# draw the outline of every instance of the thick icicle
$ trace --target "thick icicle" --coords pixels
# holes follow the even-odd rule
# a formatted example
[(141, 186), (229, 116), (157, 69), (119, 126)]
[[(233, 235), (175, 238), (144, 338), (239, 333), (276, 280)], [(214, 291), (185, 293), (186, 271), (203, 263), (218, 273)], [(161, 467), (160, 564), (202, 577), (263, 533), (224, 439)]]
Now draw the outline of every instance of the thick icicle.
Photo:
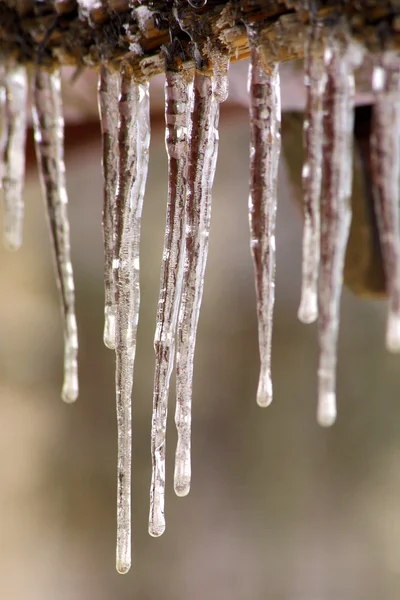
[(70, 253), (70, 241), (67, 208), (68, 203), (65, 178), (65, 168), (63, 155), (64, 129), (61, 94), (61, 82), (59, 70), (50, 73), (36, 66), (33, 79), (33, 119), (38, 167), (46, 205), (58, 285), (61, 298), (61, 305), (64, 324), (64, 378), (62, 397), (65, 402), (74, 402), (78, 396), (78, 369), (77, 365), (78, 343), (75, 309), (75, 300), (73, 274)]
[(10, 250), (16, 250), (22, 245), (22, 235), (24, 208), (23, 193), (25, 170), (25, 153), (27, 118), (27, 97), (28, 87), (27, 76), (25, 67), (10, 63), (6, 64), (5, 83), (6, 117), (7, 131), (4, 140), (4, 155), (3, 186), (4, 226), (4, 244)]
[(113, 217), (115, 209), (115, 200), (117, 189), (119, 154), (118, 156), (118, 109), (119, 87), (119, 73), (111, 71), (103, 62), (100, 68), (98, 91), (98, 99), (102, 136), (102, 162), (104, 185), (103, 220), (104, 266), (105, 308), (105, 322), (103, 339), (106, 346), (111, 349), (115, 349), (115, 300), (113, 282)]
[(275, 232), (277, 201), (277, 178), (281, 143), (280, 132), (281, 113), (280, 102), (280, 82), (278, 64), (272, 65), (268, 71), (264, 68), (257, 48), (252, 46), (249, 73), (250, 111), (250, 176), (249, 219), (251, 238), (251, 250), (254, 266), (257, 302), (259, 343), (261, 365), (257, 396), (257, 403), (264, 408), (272, 402), (271, 355), (273, 312), (275, 294)]
[(166, 106), (165, 110), (166, 126), (166, 145), (168, 157), (168, 196), (161, 280), (157, 314), (157, 323), (154, 344), (156, 359), (154, 386), (152, 428), (152, 477), (150, 495), (149, 533), (154, 536), (160, 536), (165, 529), (164, 508), (165, 476), (165, 452), (169, 383), (174, 361), (176, 329), (183, 275), (183, 266), (184, 248), (183, 243), (185, 228), (185, 204), (186, 190), (189, 113), (193, 86), (187, 73), (167, 71), (165, 87)]
[(116, 319), (115, 341), (116, 355), (116, 396), (118, 435), (118, 479), (117, 502), (117, 545), (116, 568), (121, 573), (127, 573), (131, 565), (131, 445), (132, 441), (131, 400), (137, 328), (139, 315), (140, 294), (139, 281), (139, 250), (141, 217), (145, 185), (147, 176), (150, 133), (149, 108), (149, 83), (139, 83), (133, 79), (129, 66), (123, 65), (121, 75), (121, 91), (119, 103), (119, 123), (118, 142), (120, 159), (115, 213), (114, 218), (114, 255), (113, 266)]
[(400, 130), (400, 92), (399, 88), (400, 58), (398, 54), (393, 52), (388, 52), (382, 55), (381, 59), (374, 69), (372, 81), (376, 99), (373, 109), (371, 144), (371, 162), (375, 210), (383, 256), (389, 302), (386, 336), (386, 344), (388, 349), (394, 352), (400, 351), (400, 255), (399, 224)]
[(213, 78), (196, 71), (194, 83), (194, 98), (191, 122), (186, 207), (185, 252), (185, 262), (181, 304), (179, 314), (177, 353), (177, 402), (175, 418), (178, 436), (175, 461), (175, 476), (174, 485), (177, 495), (184, 496), (189, 492), (191, 475), (190, 451), (191, 447), (191, 412), (193, 369), (196, 335), (203, 290), (208, 247), (211, 213), (212, 188), (216, 165), (218, 145), (219, 104), (213, 92)]
[(304, 323), (310, 323), (316, 320), (318, 315), (317, 300), (317, 290), (320, 253), (320, 202), (322, 167), (322, 149), (323, 143), (322, 120), (323, 115), (322, 108), (323, 95), (326, 82), (326, 78), (324, 62), (321, 52), (322, 27), (318, 24), (313, 24), (311, 33), (306, 43), (304, 66), (305, 71), (306, 103), (304, 122), (304, 134), (305, 160), (302, 173), (304, 202), (304, 215), (301, 299), (297, 317)]
[(337, 344), (344, 261), (351, 220), (352, 152), (354, 109), (354, 84), (353, 69), (360, 59), (360, 50), (352, 43), (345, 47), (334, 38), (326, 42), (324, 58), (327, 75), (327, 80), (324, 97), (324, 115), (323, 119), (324, 137), (321, 210), (320, 263), (318, 294), (319, 364), (318, 366), (318, 400), (317, 419), (322, 426), (331, 426), (336, 418), (336, 380)]

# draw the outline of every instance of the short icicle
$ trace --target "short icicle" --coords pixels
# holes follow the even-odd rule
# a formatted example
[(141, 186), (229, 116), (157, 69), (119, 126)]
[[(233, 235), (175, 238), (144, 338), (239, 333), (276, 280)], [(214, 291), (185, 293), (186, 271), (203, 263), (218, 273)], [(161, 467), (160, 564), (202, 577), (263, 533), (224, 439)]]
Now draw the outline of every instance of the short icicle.
[(47, 214), (61, 303), (64, 326), (64, 380), (62, 392), (62, 399), (69, 404), (78, 398), (78, 342), (75, 309), (75, 298), (73, 274), (70, 252), (70, 238), (67, 208), (68, 201), (65, 178), (64, 151), (64, 124), (62, 107), (60, 74), (58, 70), (51, 73), (36, 65), (33, 78), (33, 120), (37, 159), (41, 182), (46, 204)]
[(6, 116), (5, 114), (6, 133), (1, 141), (3, 146), (2, 151), (4, 158), (4, 166), (2, 177), (4, 216), (4, 243), (6, 248), (13, 251), (19, 249), (22, 244), (24, 207), (23, 192), (25, 172), (25, 154), (27, 119), (27, 104), (28, 84), (26, 68), (11, 62), (6, 64), (4, 82)]
[(168, 196), (163, 256), (155, 338), (154, 345), (156, 360), (154, 386), (151, 446), (152, 454), (152, 477), (150, 495), (149, 533), (153, 536), (160, 536), (165, 529), (164, 506), (165, 484), (165, 453), (169, 384), (174, 361), (176, 329), (183, 275), (185, 220), (185, 205), (186, 191), (189, 114), (193, 86), (189, 73), (166, 70), (165, 94), (166, 146), (168, 158)]
[(118, 183), (114, 219), (114, 248), (113, 271), (116, 314), (115, 344), (116, 356), (116, 398), (118, 437), (117, 517), (117, 535), (116, 568), (121, 575), (129, 571), (131, 564), (131, 451), (132, 439), (131, 400), (140, 298), (139, 277), (139, 252), (141, 217), (145, 185), (147, 176), (150, 133), (149, 108), (149, 89), (148, 82), (142, 83), (135, 80), (128, 64), (123, 64), (121, 71), (121, 90), (119, 104), (119, 129), (118, 133), (119, 165)]
[(105, 345), (111, 349), (115, 349), (115, 300), (113, 282), (113, 217), (115, 209), (115, 200), (117, 189), (119, 156), (118, 151), (118, 110), (119, 88), (119, 73), (111, 71), (107, 65), (102, 63), (100, 67), (98, 90), (98, 99), (102, 138), (102, 164), (104, 184), (103, 217), (104, 269), (105, 305), (105, 320), (103, 340)]
[(400, 352), (400, 257), (399, 222), (400, 132), (400, 57), (397, 53), (388, 51), (382, 55), (379, 61), (374, 67), (372, 82), (375, 95), (375, 103), (373, 109), (371, 144), (371, 161), (374, 201), (387, 285), (389, 304), (386, 337), (386, 347), (393, 352)]
[(344, 262), (351, 221), (352, 153), (354, 113), (354, 82), (353, 71), (361, 56), (359, 48), (351, 43), (344, 45), (334, 37), (325, 42), (324, 58), (327, 75), (327, 80), (324, 97), (324, 109), (323, 126), (324, 134), (321, 211), (320, 260), (318, 291), (318, 324), (319, 346), (318, 379), (318, 397), (317, 420), (321, 426), (331, 426), (336, 418), (336, 379), (337, 345)]
[(186, 208), (185, 247), (185, 262), (181, 304), (179, 314), (176, 373), (177, 383), (176, 413), (175, 418), (178, 436), (175, 461), (174, 489), (177, 494), (183, 496), (189, 493), (191, 477), (191, 413), (194, 358), (197, 328), (204, 285), (204, 279), (208, 249), (211, 214), (212, 189), (218, 150), (218, 138), (219, 104), (213, 92), (214, 83), (213, 77), (196, 71), (194, 82), (194, 97), (191, 121)]
[(304, 218), (302, 260), (302, 282), (301, 299), (298, 314), (299, 320), (307, 324), (316, 321), (318, 314), (317, 295), (318, 275), (320, 255), (320, 204), (322, 165), (322, 152), (323, 140), (322, 121), (323, 113), (322, 102), (326, 78), (324, 62), (321, 52), (322, 42), (322, 26), (317, 23), (313, 23), (310, 35), (306, 42), (304, 66), (305, 72), (306, 104), (304, 122), (304, 136), (305, 158), (302, 174), (303, 188)]
[(262, 62), (259, 50), (255, 45), (251, 45), (251, 59), (249, 71), (250, 111), (250, 174), (249, 219), (251, 239), (251, 250), (254, 267), (257, 303), (259, 344), (261, 367), (257, 395), (257, 402), (262, 408), (272, 403), (271, 356), (273, 313), (275, 294), (275, 273), (276, 267), (275, 244), (275, 233), (277, 202), (277, 182), (280, 151), (281, 145), (280, 128), (281, 118), (279, 64), (272, 64), (268, 70)]

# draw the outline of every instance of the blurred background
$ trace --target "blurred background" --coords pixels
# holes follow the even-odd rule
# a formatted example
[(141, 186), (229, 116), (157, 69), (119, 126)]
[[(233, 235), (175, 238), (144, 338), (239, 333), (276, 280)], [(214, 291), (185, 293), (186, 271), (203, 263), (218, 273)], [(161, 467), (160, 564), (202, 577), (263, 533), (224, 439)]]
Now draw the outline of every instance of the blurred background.
[[(43, 206), (30, 137), (27, 153), (25, 244), (16, 255), (1, 250), (0, 341), (0, 599), (29, 600), (205, 600), (397, 600), (400, 593), (400, 402), (400, 358), (387, 354), (384, 345), (386, 303), (359, 300), (345, 290), (343, 294), (338, 370), (338, 421), (332, 429), (322, 430), (316, 423), (316, 325), (301, 325), (296, 317), (300, 293), (302, 221), (284, 159), (280, 163), (277, 239), (277, 274), (273, 350), (274, 403), (267, 409), (258, 408), (255, 400), (259, 365), (253, 271), (250, 257), (247, 209), (248, 185), (248, 117), (245, 105), (245, 65), (239, 66), (230, 102), (222, 107), (218, 166), (215, 182), (209, 257), (195, 363), (193, 410), (193, 478), (191, 494), (185, 499), (174, 497), (172, 479), (176, 437), (174, 429), (174, 381), (171, 390), (167, 451), (166, 533), (158, 540), (147, 535), (150, 474), (150, 435), (154, 362), (153, 345), (166, 204), (167, 178), (161, 95), (154, 89), (150, 167), (143, 216), (141, 260), (142, 299), (133, 396), (133, 564), (129, 575), (120, 576), (115, 572), (116, 438), (113, 353), (103, 346), (103, 286), (101, 138), (96, 116), (95, 73), (83, 78), (67, 96), (66, 161), (80, 347), (80, 400), (68, 407), (61, 400), (63, 342), (58, 301)], [(290, 92), (295, 77), (283, 77), (284, 102), (301, 102), (301, 87)]]

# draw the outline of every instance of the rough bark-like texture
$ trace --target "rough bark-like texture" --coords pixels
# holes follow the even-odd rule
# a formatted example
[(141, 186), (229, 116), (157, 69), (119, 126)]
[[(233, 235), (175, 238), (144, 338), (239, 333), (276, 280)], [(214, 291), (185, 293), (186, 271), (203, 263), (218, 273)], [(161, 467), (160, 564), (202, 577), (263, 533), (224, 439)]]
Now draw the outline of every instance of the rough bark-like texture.
[(23, 62), (39, 62), (50, 66), (54, 63), (82, 66), (97, 66), (102, 59), (117, 63), (123, 59), (130, 59), (134, 69), (148, 76), (164, 70), (164, 55), (161, 51), (163, 45), (169, 44), (171, 36), (175, 41), (174, 48), (183, 61), (207, 56), (210, 41), (231, 55), (232, 60), (248, 57), (249, 51), (244, 22), (258, 23), (262, 32), (260, 40), (268, 54), (277, 61), (303, 57), (304, 37), (309, 20), (309, 12), (304, 6), (312, 5), (320, 18), (328, 27), (333, 27), (343, 20), (347, 22), (351, 33), (373, 51), (386, 47), (400, 47), (400, 5), (394, 0), (372, 0), (346, 1), (324, 0), (229, 0), (209, 0), (202, 9), (193, 9), (186, 0), (102, 0), (92, 0), (90, 10), (74, 0), (35, 1), (29, 0), (0, 0), (0, 47), (3, 54), (13, 53)]

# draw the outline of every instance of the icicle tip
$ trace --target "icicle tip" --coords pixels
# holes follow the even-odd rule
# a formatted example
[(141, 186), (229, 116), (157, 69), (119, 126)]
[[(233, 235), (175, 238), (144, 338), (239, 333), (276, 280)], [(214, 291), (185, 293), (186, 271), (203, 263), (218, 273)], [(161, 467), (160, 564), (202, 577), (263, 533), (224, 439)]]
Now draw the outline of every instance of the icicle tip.
[(393, 353), (400, 353), (400, 315), (392, 313), (389, 313), (388, 318), (386, 336), (386, 346), (389, 351)]
[(300, 305), (298, 311), (298, 318), (302, 323), (306, 324), (310, 324), (316, 321), (318, 314), (318, 310), (317, 295), (315, 291), (310, 289), (304, 289), (302, 295)]
[(320, 426), (325, 427), (329, 427), (333, 425), (336, 420), (337, 415), (336, 402), (336, 394), (333, 392), (325, 392), (320, 394), (318, 403), (317, 414), (317, 421)]
[(79, 394), (79, 390), (78, 381), (77, 375), (73, 375), (69, 380), (64, 382), (61, 395), (62, 399), (65, 403), (70, 404), (74, 403), (77, 399)]
[(178, 453), (179, 447), (177, 449), (177, 456), (175, 460), (174, 483), (174, 488), (175, 494), (179, 497), (184, 497), (188, 495), (190, 491), (191, 481), (191, 474), (190, 453), (187, 458), (182, 460)]
[(126, 557), (125, 560), (121, 560), (117, 558), (116, 567), (117, 572), (122, 575), (127, 574), (129, 571), (131, 567), (131, 562), (130, 558)]
[(257, 404), (261, 407), (268, 407), (272, 402), (273, 396), (272, 381), (270, 373), (263, 365), (261, 369), (258, 387), (257, 394)]
[(163, 515), (157, 518), (150, 521), (148, 529), (149, 535), (153, 537), (159, 537), (164, 533), (165, 529), (165, 520)]

